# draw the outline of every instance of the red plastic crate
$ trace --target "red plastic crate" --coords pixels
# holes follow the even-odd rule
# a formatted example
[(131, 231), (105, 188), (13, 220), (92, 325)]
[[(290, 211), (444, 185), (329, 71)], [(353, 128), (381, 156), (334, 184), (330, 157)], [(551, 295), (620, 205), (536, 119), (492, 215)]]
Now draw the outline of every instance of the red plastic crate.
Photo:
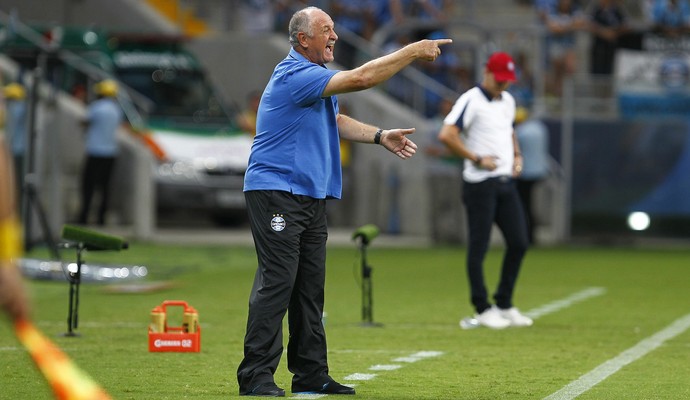
[[(153, 332), (149, 326), (148, 338), (149, 352), (200, 352), (201, 346), (201, 327), (198, 326), (196, 332), (190, 333), (184, 332), (184, 326), (168, 326), (166, 321), (164, 332)], [(187, 309), (188, 305), (185, 301), (172, 300), (165, 300), (161, 306), (167, 315), (167, 306), (180, 306)]]

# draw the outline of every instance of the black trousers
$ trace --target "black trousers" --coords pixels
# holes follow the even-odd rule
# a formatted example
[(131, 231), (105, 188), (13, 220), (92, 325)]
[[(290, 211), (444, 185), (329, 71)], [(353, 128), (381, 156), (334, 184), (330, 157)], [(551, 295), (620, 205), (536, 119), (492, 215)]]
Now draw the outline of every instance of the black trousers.
[(283, 351), (282, 322), (287, 311), (288, 315), (289, 338), (287, 351), (288, 369), (294, 374), (292, 384), (304, 387), (319, 387), (331, 380), (328, 374), (326, 336), (321, 320), (324, 302), (325, 267), (327, 234), (326, 201), (279, 191), (250, 191), (245, 193), (250, 224), (258, 258), (258, 266), (249, 301), (249, 311), (244, 346), (244, 358), (240, 364), (237, 372), (240, 394), (245, 394), (260, 384), (272, 382)]
[(506, 309), (513, 306), (512, 301), (514, 289), (518, 276), (522, 261), (528, 247), (528, 238), (526, 221), (520, 199), (513, 180), (508, 177), (490, 178), (478, 183), (464, 182), (463, 191), (463, 200), (467, 213), (469, 242), (467, 258), (467, 270), (471, 293), (471, 301), (476, 311), (480, 313), (491, 307), (484, 279), (483, 266), (484, 259), (489, 247), (492, 226), (495, 222), (503, 235), (506, 246), (502, 266), (499, 284), (493, 297), (498, 307)]
[(535, 243), (534, 233), (535, 231), (536, 222), (533, 203), (533, 195), (535, 186), (542, 180), (540, 179), (519, 179), (516, 183), (518, 192), (522, 203), (526, 219), (528, 231), (528, 238), (530, 245)]
[(83, 224), (87, 223), (92, 200), (95, 193), (99, 191), (101, 195), (101, 199), (97, 215), (97, 221), (99, 225), (105, 225), (105, 215), (108, 208), (110, 193), (110, 181), (115, 162), (115, 157), (107, 157), (87, 156), (86, 163), (82, 175), (82, 185), (81, 208), (79, 216), (79, 223)]

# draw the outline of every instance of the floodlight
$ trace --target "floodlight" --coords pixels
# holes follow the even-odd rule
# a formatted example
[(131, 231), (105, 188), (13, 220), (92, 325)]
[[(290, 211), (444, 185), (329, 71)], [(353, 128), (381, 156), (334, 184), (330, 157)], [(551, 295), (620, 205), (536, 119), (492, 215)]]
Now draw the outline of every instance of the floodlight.
[(637, 231), (643, 231), (647, 229), (650, 225), (651, 221), (649, 215), (644, 212), (632, 212), (628, 217), (627, 223), (630, 229)]

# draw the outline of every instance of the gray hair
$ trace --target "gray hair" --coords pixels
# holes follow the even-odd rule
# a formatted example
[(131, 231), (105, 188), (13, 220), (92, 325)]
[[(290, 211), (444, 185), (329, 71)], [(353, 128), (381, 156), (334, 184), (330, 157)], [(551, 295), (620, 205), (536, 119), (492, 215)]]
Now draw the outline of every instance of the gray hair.
[(293, 14), (289, 23), (289, 41), (292, 47), (295, 48), (299, 45), (298, 33), (302, 32), (306, 33), (309, 37), (313, 36), (313, 32), (311, 24), (311, 15), (314, 10), (319, 10), (317, 7), (311, 6), (298, 11)]

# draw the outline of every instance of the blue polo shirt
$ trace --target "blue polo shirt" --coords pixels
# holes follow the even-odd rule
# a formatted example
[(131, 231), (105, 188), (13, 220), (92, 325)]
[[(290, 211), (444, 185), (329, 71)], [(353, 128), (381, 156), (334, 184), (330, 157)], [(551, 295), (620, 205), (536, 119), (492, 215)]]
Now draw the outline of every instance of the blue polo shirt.
[(118, 151), (118, 146), (116, 134), (117, 130), (123, 119), (123, 112), (115, 99), (111, 98), (102, 98), (94, 101), (90, 104), (87, 110), (87, 115), (88, 125), (86, 139), (86, 151), (88, 155), (99, 157), (113, 157), (117, 155)]
[(311, 62), (292, 48), (287, 57), (277, 65), (263, 93), (257, 115), (257, 128), (244, 181), (244, 191), (261, 190), (279, 190), (320, 199), (341, 197), (342, 177), (337, 121), (338, 105), (336, 96), (321, 97), (328, 82), (338, 71)]

